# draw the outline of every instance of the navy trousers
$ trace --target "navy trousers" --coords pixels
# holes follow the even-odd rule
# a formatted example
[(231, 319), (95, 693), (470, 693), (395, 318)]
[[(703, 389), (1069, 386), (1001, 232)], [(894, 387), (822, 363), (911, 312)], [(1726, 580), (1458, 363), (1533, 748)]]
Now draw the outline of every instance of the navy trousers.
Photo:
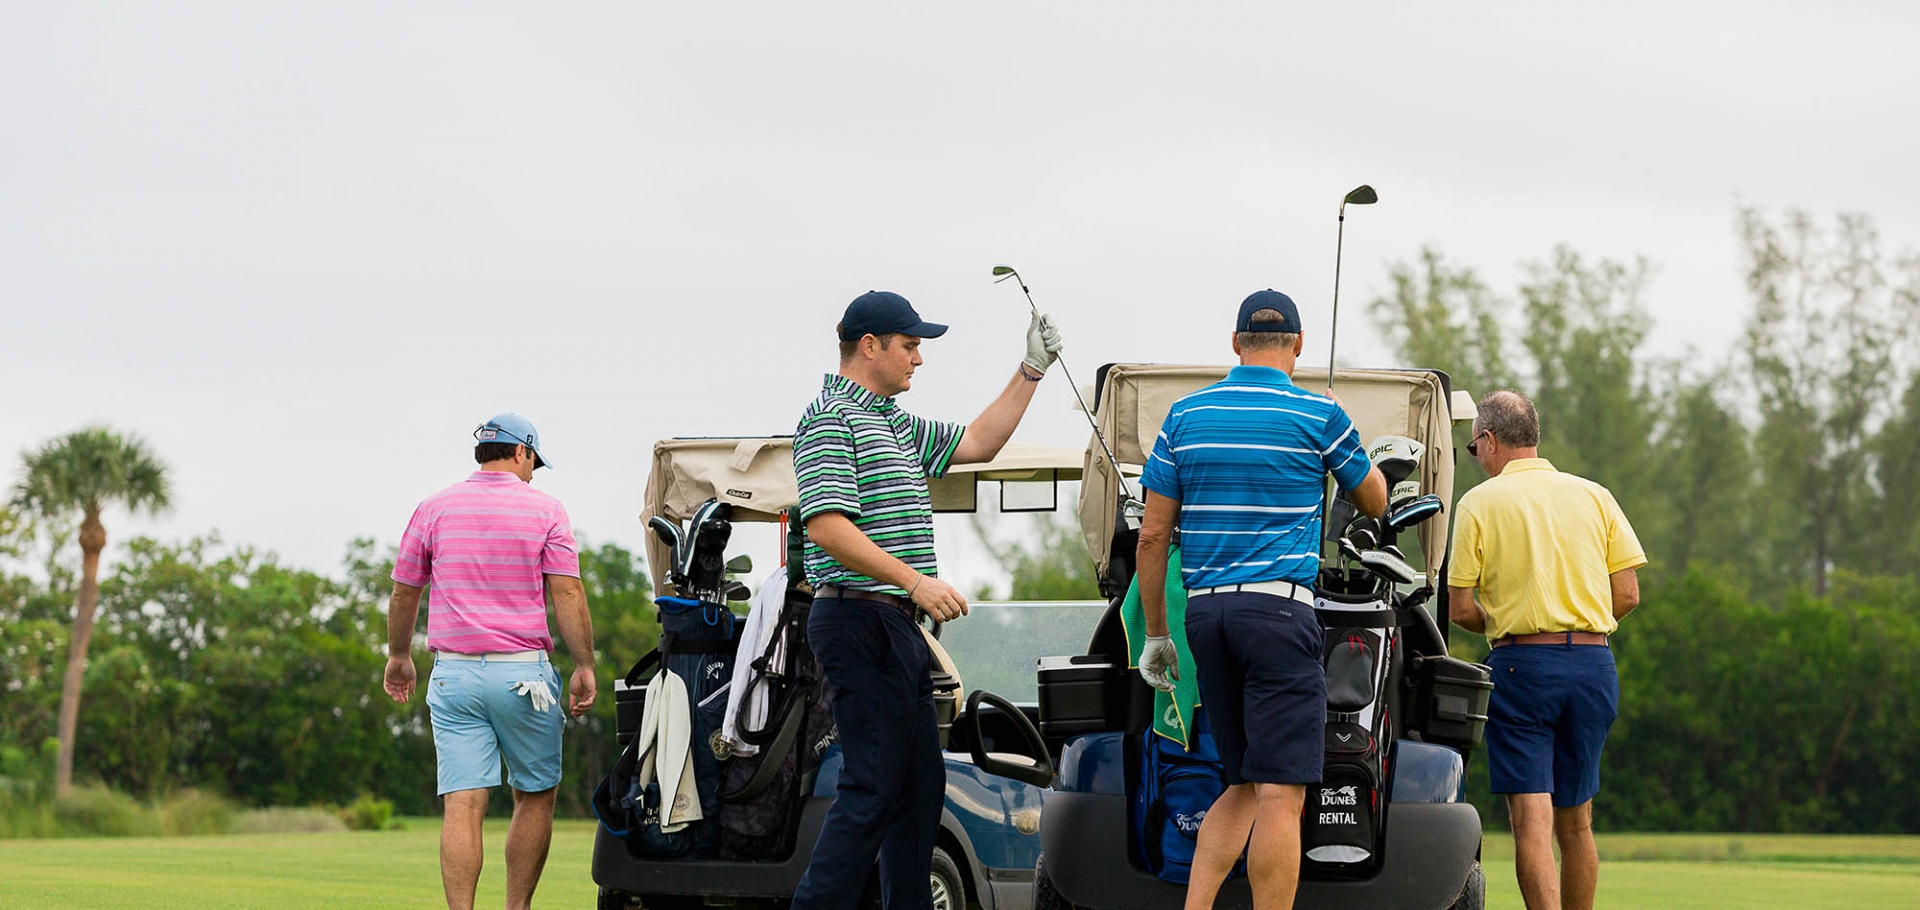
[(851, 910), (859, 905), (877, 856), (883, 910), (931, 910), (931, 861), (944, 802), (945, 774), (932, 696), (931, 653), (921, 632), (904, 610), (872, 601), (816, 597), (808, 622), (809, 641), (824, 671), (834, 699), (832, 707), (844, 763), (822, 833), (791, 903), (792, 910)]

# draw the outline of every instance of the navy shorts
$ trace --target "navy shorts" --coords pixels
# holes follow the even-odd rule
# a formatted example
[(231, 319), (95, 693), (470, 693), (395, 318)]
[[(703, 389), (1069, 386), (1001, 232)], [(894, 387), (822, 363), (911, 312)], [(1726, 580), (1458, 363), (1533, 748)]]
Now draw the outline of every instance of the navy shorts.
[(1312, 784), (1322, 780), (1326, 695), (1321, 629), (1310, 605), (1266, 593), (1234, 592), (1191, 597), (1184, 619), (1189, 649), (1195, 662), (1201, 697), (1230, 785), (1248, 783)]
[(1485, 735), (1492, 792), (1502, 794), (1551, 793), (1555, 808), (1572, 808), (1590, 801), (1599, 790), (1601, 752), (1617, 712), (1618, 682), (1613, 654), (1605, 646), (1556, 644), (1552, 645), (1510, 645), (1494, 648), (1488, 660), (1494, 683)]

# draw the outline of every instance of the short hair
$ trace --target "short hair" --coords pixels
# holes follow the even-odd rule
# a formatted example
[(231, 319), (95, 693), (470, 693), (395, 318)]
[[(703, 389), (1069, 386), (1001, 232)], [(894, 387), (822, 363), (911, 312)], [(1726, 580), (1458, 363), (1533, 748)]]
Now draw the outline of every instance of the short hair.
[[(839, 342), (840, 363), (845, 363), (851, 360), (858, 351), (860, 342), (864, 336), (851, 340), (843, 340)], [(901, 333), (887, 333), (876, 336), (882, 348), (890, 348), (892, 341)], [(841, 326), (836, 324), (836, 336), (841, 330)]]
[(1538, 415), (1533, 402), (1517, 391), (1497, 390), (1484, 396), (1477, 405), (1479, 430), (1492, 436), (1504, 445), (1515, 448), (1537, 447), (1540, 439)]
[(481, 442), (475, 446), (474, 457), (477, 464), (484, 464), (495, 461), (510, 460), (514, 458), (519, 444), (511, 442)]
[[(1298, 333), (1263, 331), (1236, 332), (1236, 341), (1242, 351), (1262, 351), (1278, 349), (1291, 349), (1298, 340)], [(1271, 323), (1283, 323), (1286, 319), (1277, 309), (1263, 308), (1250, 315), (1249, 323), (1255, 325)]]

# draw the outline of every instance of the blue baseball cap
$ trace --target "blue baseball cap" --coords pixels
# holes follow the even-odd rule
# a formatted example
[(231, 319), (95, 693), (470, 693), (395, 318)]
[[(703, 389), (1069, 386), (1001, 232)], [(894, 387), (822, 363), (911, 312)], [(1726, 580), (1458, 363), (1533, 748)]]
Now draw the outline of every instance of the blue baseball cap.
[(869, 334), (880, 336), (897, 332), (919, 338), (936, 338), (947, 332), (948, 326), (924, 321), (905, 298), (893, 292), (870, 291), (852, 300), (846, 309), (839, 326), (838, 336), (841, 341), (855, 341)]
[(475, 429), (472, 436), (480, 443), (512, 443), (524, 445), (535, 455), (535, 469), (551, 466), (541, 453), (537, 431), (529, 420), (511, 413), (502, 413), (490, 419)]
[[(1301, 321), (1297, 308), (1291, 298), (1284, 294), (1271, 289), (1257, 291), (1245, 298), (1240, 306), (1236, 323), (1236, 332), (1291, 333), (1301, 333)], [(1282, 318), (1278, 323), (1263, 322), (1257, 325), (1251, 321), (1254, 314), (1262, 309), (1271, 309), (1279, 312)]]

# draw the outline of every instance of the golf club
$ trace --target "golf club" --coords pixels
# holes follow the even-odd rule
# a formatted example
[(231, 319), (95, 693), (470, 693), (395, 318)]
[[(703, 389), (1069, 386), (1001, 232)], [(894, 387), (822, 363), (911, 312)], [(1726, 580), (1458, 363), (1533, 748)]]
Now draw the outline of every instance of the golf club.
[[(1055, 355), (1083, 413), (1116, 475), (1123, 495), (1123, 509), (1135, 502), (1130, 488), (1114, 453), (1097, 424), (1092, 409), (1088, 407), (1063, 358)], [(1040, 315), (1023, 278), (1011, 265), (996, 264), (991, 271), (997, 284), (1012, 277), (1018, 283), (1034, 314)]]
[(1344, 229), (1344, 210), (1347, 204), (1364, 205), (1374, 204), (1378, 199), (1376, 191), (1369, 185), (1364, 184), (1351, 191), (1344, 197), (1339, 210), (1339, 221), (1336, 251), (1336, 274), (1334, 287), (1330, 341), (1328, 387), (1331, 391), (1334, 375), (1334, 351), (1337, 344), (1337, 322), (1340, 276)]

